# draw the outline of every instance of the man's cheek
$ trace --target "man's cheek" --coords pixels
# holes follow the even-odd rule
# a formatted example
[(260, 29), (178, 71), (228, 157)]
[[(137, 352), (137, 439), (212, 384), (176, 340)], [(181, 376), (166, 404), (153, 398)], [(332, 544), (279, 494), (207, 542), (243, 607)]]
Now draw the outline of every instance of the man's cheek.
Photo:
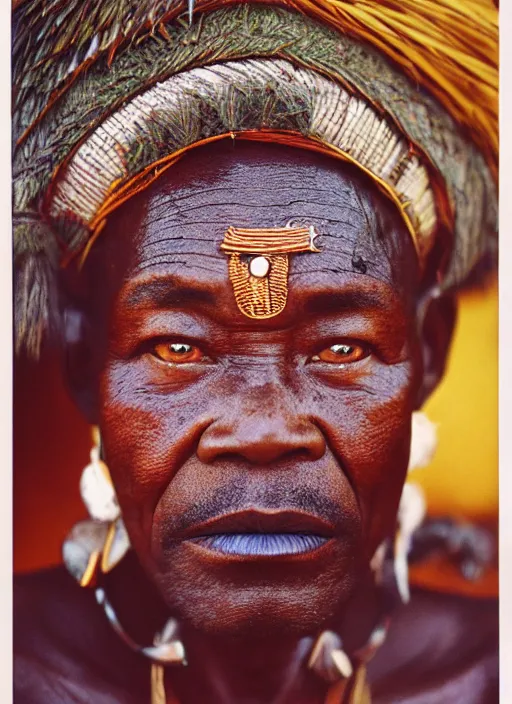
[(205, 409), (198, 407), (197, 399), (191, 398), (174, 399), (170, 394), (155, 391), (138, 385), (136, 376), (131, 381), (127, 372), (122, 373), (115, 367), (104, 377), (102, 389), (101, 418), (100, 422), (105, 453), (115, 484), (121, 487), (125, 500), (139, 502), (158, 489), (163, 491), (179, 467), (180, 462), (191, 452), (191, 446), (195, 442), (201, 427), (200, 419)]
[(376, 425), (376, 431), (368, 440), (370, 449), (368, 453), (367, 472), (361, 479), (359, 494), (365, 532), (370, 551), (374, 550), (383, 539), (394, 532), (397, 511), (408, 464), (410, 444), (410, 416), (406, 414), (398, 417), (389, 415)]
[(367, 395), (352, 401), (350, 418), (344, 413), (338, 413), (331, 423), (332, 432), (331, 443), (335, 449), (340, 466), (354, 488), (361, 511), (364, 540), (370, 553), (393, 530), (396, 513), (408, 464), (410, 445), (410, 425), (411, 409), (407, 394), (398, 394), (394, 398), (378, 404), (378, 399)]

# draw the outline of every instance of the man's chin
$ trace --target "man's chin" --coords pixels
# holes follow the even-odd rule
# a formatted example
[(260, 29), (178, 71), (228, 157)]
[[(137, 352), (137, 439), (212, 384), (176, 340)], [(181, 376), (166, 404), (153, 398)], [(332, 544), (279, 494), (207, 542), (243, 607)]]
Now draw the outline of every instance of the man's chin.
[(344, 571), (339, 563), (326, 570), (314, 571), (283, 564), (265, 565), (254, 564), (233, 566), (230, 570), (218, 572), (214, 570), (198, 569), (180, 569), (175, 562), (169, 570), (159, 574), (157, 584), (168, 606), (178, 619), (195, 629), (212, 634), (241, 634), (246, 631), (251, 636), (270, 634), (305, 636), (315, 632), (336, 620), (353, 592), (356, 579), (351, 570)]
[(248, 588), (242, 592), (237, 588), (218, 591), (214, 588), (207, 593), (187, 589), (186, 598), (182, 599), (174, 592), (172, 601), (169, 605), (180, 621), (196, 630), (215, 635), (237, 635), (241, 636), (245, 633), (251, 638), (265, 635), (294, 636), (304, 636), (315, 632), (334, 620), (341, 607), (340, 603), (335, 602), (331, 595), (312, 593), (306, 588), (294, 589), (276, 586), (265, 589), (261, 587)]

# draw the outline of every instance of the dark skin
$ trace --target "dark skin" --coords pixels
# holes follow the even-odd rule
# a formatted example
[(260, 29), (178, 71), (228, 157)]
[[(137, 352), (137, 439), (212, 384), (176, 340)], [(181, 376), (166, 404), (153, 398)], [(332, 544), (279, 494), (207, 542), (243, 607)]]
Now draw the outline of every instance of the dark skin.
[[(408, 464), (411, 413), (418, 408), (442, 375), (453, 324), (453, 301), (430, 298), (421, 281), (414, 245), (394, 206), (366, 180), (340, 163), (312, 153), (273, 146), (223, 143), (193, 152), (112, 216), (80, 275), (69, 273), (66, 279), (66, 366), (73, 394), (90, 422), (100, 425), (105, 454), (135, 554), (109, 577), (109, 592), (127, 629), (147, 643), (169, 611), (179, 618), (190, 665), (167, 675), (182, 704), (204, 701), (261, 704), (321, 704), (328, 688), (305, 666), (314, 638), (326, 627), (339, 632), (349, 652), (365, 642), (376, 619), (378, 596), (368, 565), (378, 545), (394, 532), (396, 512)], [(317, 228), (320, 253), (291, 256), (288, 305), (276, 319), (251, 320), (238, 311), (227, 272), (227, 257), (218, 249), (227, 226), (281, 227), (291, 220)], [(95, 652), (83, 688), (99, 692), (94, 701), (147, 701), (148, 667), (116, 641), (88, 596), (68, 614), (85, 613)], [(205, 534), (319, 533), (321, 546), (296, 554), (224, 554), (202, 540)], [(375, 661), (377, 687), (398, 664), (396, 652)], [(111, 673), (97, 681), (98, 653)], [(419, 597), (420, 615), (441, 613), (438, 603), (431, 613)], [(389, 701), (389, 683), (375, 701)], [(223, 526), (211, 526), (222, 515)]]

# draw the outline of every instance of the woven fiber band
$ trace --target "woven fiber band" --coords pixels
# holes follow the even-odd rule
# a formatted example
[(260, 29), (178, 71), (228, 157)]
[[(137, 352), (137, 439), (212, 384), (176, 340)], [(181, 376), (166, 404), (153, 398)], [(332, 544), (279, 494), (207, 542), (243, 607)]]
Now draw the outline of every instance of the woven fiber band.
[[(93, 230), (100, 220), (98, 215), (116, 185), (122, 183), (131, 175), (126, 156), (139, 149), (138, 171), (154, 163), (162, 141), (167, 142), (170, 154), (213, 136), (260, 129), (289, 130), (314, 138), (362, 167), (397, 196), (420, 253), (426, 253), (436, 225), (434, 200), (426, 169), (411, 151), (407, 141), (400, 132), (363, 99), (351, 95), (338, 84), (283, 60), (263, 60), (255, 59), (194, 69), (177, 75), (143, 93), (105, 121), (81, 146), (57, 180), (49, 206), (52, 221), (66, 223), (66, 219), (80, 219), (88, 230)], [(279, 102), (286, 103), (286, 110), (279, 109)]]

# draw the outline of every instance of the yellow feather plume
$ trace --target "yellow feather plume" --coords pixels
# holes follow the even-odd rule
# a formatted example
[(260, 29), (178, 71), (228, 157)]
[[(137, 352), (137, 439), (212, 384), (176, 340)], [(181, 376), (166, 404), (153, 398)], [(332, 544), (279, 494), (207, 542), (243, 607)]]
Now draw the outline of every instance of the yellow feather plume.
[[(266, 0), (272, 4), (291, 7), (327, 24), (337, 30), (365, 40), (402, 67), (413, 80), (430, 91), (482, 150), (495, 177), (497, 177), (498, 150), (498, 12), (493, 0)], [(209, 9), (240, 0), (196, 0), (197, 10)]]
[(370, 42), (399, 64), (414, 78), (428, 89), (460, 124), (469, 130), (472, 137), (485, 154), (496, 176), (497, 172), (498, 150), (498, 12), (492, 0), (291, 0), (292, 4), (306, 12), (322, 19), (329, 24)]

